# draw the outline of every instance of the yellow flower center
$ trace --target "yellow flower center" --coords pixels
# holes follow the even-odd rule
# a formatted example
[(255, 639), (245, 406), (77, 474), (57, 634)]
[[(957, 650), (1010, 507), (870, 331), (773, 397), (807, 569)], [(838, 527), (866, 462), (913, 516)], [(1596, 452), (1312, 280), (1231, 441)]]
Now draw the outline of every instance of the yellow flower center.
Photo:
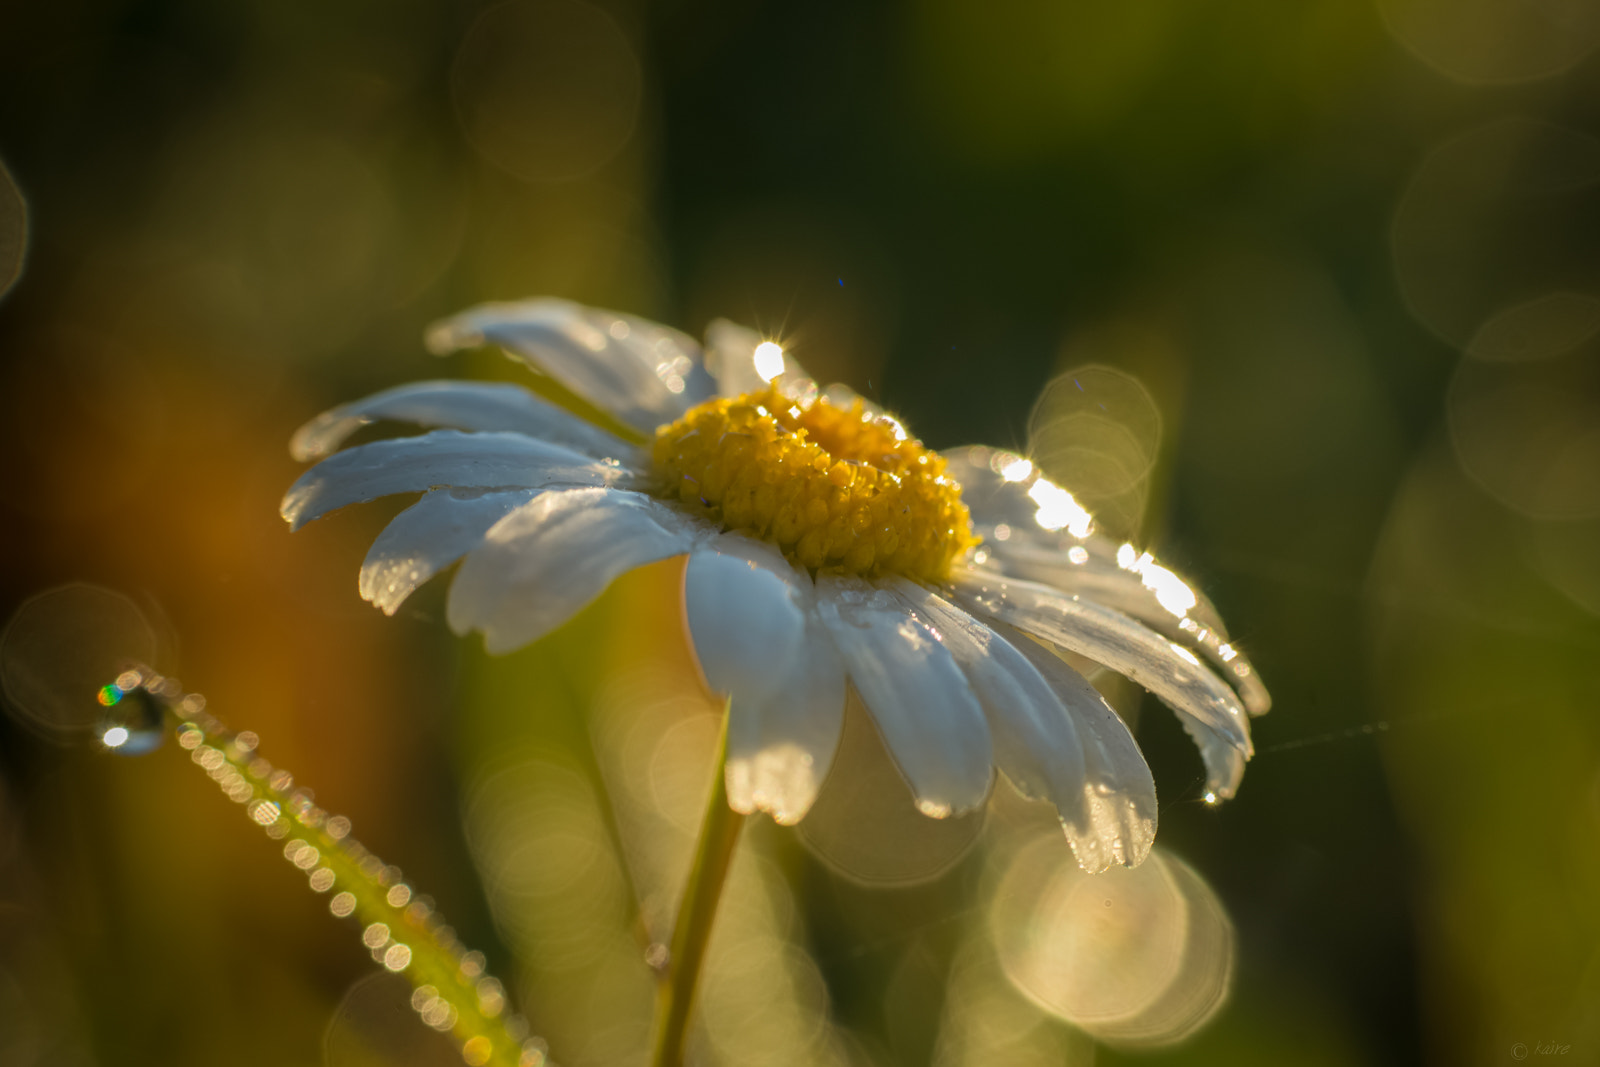
[(943, 581), (954, 561), (977, 543), (959, 485), (944, 475), (945, 460), (909, 437), (895, 419), (866, 412), (859, 398), (847, 409), (819, 397), (807, 403), (787, 397), (773, 385), (762, 391), (700, 404), (656, 433), (652, 457), (662, 490), (729, 529), (748, 533), (777, 544), (792, 562), (811, 569), (836, 569), (866, 577), (892, 573), (927, 581)]

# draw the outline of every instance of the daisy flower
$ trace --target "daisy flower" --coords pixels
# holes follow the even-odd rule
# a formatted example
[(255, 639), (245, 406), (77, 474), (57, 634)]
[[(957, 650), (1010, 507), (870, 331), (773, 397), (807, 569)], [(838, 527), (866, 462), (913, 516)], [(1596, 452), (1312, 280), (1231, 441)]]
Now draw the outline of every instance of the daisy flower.
[[(428, 343), (437, 353), (491, 343), (612, 417), (608, 430), (513, 384), (436, 380), (400, 386), (326, 412), (297, 431), (291, 449), (299, 460), (321, 460), (287, 491), (280, 513), (295, 528), (338, 508), (392, 494), (423, 494), (378, 536), (360, 571), (360, 594), (389, 614), (430, 577), (461, 561), (448, 595), (448, 622), (457, 633), (481, 632), (491, 653), (511, 652), (551, 632), (635, 566), (682, 555), (686, 627), (709, 688), (730, 698), (724, 771), (729, 806), (794, 824), (810, 809), (835, 755), (849, 689), (864, 704), (923, 813), (943, 818), (984, 804), (997, 767), (1023, 794), (1053, 803), (1079, 863), (1088, 871), (1144, 860), (1155, 835), (1157, 806), (1150, 771), (1123, 722), (1075, 667), (1105, 667), (1152, 691), (1177, 714), (1203, 756), (1209, 801), (1233, 795), (1251, 753), (1248, 717), (1268, 710), (1269, 698), (1208, 601), (1148, 554), (1096, 534), (1090, 514), (1021, 455), (980, 447), (933, 453), (892, 417), (840, 386), (820, 388), (779, 345), (723, 320), (712, 324), (704, 348), (678, 331), (636, 318), (553, 299), (479, 306), (433, 327)], [(418, 424), (429, 432), (338, 449), (356, 429), (382, 419)]]

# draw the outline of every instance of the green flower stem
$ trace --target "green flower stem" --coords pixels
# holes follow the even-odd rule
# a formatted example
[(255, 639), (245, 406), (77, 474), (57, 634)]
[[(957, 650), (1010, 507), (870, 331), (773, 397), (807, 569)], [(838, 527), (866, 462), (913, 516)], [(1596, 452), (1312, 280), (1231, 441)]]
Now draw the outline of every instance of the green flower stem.
[[(506, 1012), (507, 998), (501, 982), (485, 973), (482, 953), (467, 952), (427, 899), (416, 896), (399, 872), (349, 837), (349, 819), (330, 815), (315, 805), (309, 790), (294, 787), (292, 776), (256, 755), (257, 738), (251, 733), (234, 734), (204, 710), (204, 699), (197, 694), (181, 696), (176, 683), (142, 667), (101, 690), (100, 702), (135, 723), (135, 706), (160, 705), (159, 717), (191, 757), (272, 839), (290, 839), (284, 848), (284, 857), (308, 875), (313, 892), (330, 894), (330, 912), (357, 919), (374, 960), (391, 972), (402, 974), (413, 986), (412, 1006), (429, 1027), (453, 1035), (465, 1063), (474, 1067), (538, 1067), (547, 1060), (541, 1042), (527, 1040), (526, 1021)], [(154, 719), (146, 710), (137, 719)]]
[(728, 806), (724, 775), (726, 751), (726, 718), (714, 765), (713, 780), (694, 857), (680, 907), (665, 974), (659, 991), (653, 1067), (680, 1067), (683, 1061), (688, 1021), (721, 894), (745, 818)]

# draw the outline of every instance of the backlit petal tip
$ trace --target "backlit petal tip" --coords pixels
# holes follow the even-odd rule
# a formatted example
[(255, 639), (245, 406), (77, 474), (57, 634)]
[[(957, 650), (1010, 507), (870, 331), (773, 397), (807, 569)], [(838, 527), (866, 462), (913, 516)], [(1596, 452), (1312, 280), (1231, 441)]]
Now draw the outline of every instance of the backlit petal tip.
[(767, 748), (750, 757), (728, 758), (725, 769), (725, 780), (730, 807), (743, 814), (765, 811), (780, 825), (793, 825), (801, 821), (814, 802), (821, 785), (813, 753), (797, 745), (779, 745)]
[(504, 516), (534, 498), (541, 490), (526, 489), (503, 492), (457, 489), (442, 489), (427, 492), (418, 502), (395, 517), (374, 542), (362, 566), (359, 582), (361, 596), (390, 615), (420, 586), (480, 544), (489, 529)]

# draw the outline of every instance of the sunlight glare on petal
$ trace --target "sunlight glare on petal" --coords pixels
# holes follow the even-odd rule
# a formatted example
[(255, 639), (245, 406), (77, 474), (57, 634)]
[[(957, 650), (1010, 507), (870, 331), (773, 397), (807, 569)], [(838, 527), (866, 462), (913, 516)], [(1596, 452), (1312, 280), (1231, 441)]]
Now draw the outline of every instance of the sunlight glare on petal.
[(771, 341), (765, 341), (756, 346), (752, 356), (756, 371), (764, 381), (769, 382), (785, 372), (783, 351), (780, 345)]
[(1150, 553), (1137, 554), (1131, 544), (1123, 543), (1117, 551), (1118, 566), (1139, 576), (1144, 586), (1152, 591), (1163, 608), (1181, 619), (1199, 603), (1196, 594), (1176, 573), (1155, 563)]
[(1065, 528), (1072, 536), (1079, 538), (1088, 537), (1093, 519), (1088, 512), (1080, 506), (1069, 492), (1040, 476), (1028, 490), (1028, 495), (1038, 506), (1036, 520), (1040, 526), (1052, 532)]
[(1033, 470), (1033, 463), (1026, 458), (1005, 453), (998, 453), (995, 458), (996, 470), (1006, 482), (1017, 482), (1027, 478)]

